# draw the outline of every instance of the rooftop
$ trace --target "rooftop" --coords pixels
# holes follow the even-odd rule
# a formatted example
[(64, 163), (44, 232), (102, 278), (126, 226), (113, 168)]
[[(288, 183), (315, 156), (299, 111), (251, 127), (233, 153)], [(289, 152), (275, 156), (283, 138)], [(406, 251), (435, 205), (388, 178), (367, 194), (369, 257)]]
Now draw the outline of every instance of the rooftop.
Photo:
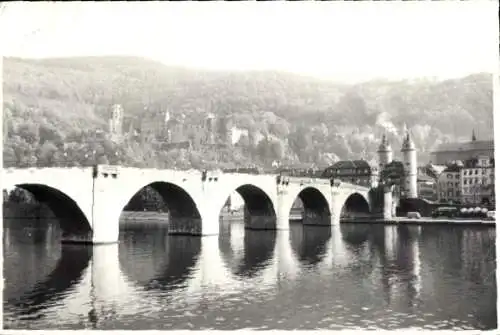
[(451, 172), (460, 172), (460, 170), (464, 167), (460, 165), (455, 163), (448, 166), (442, 171), (442, 173)]
[(328, 167), (328, 169), (370, 169), (372, 168), (369, 163), (365, 160), (342, 160), (344, 161), (339, 161), (332, 165), (332, 166)]
[(415, 145), (408, 131), (403, 141), (402, 147), (401, 151), (413, 150), (415, 149)]
[(382, 138), (381, 142), (378, 148), (378, 152), (383, 152), (392, 151), (392, 149), (389, 143), (388, 142), (386, 135), (384, 134)]
[(417, 177), (417, 181), (422, 182), (434, 182), (434, 179), (431, 177), (425, 174), (418, 174)]
[[(470, 158), (472, 159), (465, 160), (464, 163), (464, 167), (467, 168), (471, 168), (482, 167), (478, 158)], [(490, 166), (494, 166), (495, 163), (494, 158), (489, 158), (489, 164)]]
[(451, 143), (444, 143), (438, 146), (438, 148), (431, 153), (448, 152), (461, 152), (465, 151), (486, 150), (494, 150), (494, 140), (478, 140), (474, 141), (465, 142)]

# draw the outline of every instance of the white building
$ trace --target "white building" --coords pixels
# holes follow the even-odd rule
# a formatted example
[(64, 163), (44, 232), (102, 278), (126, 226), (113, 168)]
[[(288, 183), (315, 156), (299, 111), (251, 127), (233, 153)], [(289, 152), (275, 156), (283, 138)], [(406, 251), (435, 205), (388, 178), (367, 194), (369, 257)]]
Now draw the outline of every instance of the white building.
[(487, 156), (478, 156), (477, 158), (473, 158), (465, 161), (463, 169), (461, 171), (462, 203), (467, 204), (476, 204), (478, 205), (487, 202), (491, 203), (494, 202), (494, 188), (495, 182), (494, 159)]
[(457, 203), (461, 202), (462, 187), (461, 182), (461, 178), (462, 166), (456, 163), (449, 166), (441, 172), (438, 178), (437, 192), (438, 194), (438, 202), (443, 203)]

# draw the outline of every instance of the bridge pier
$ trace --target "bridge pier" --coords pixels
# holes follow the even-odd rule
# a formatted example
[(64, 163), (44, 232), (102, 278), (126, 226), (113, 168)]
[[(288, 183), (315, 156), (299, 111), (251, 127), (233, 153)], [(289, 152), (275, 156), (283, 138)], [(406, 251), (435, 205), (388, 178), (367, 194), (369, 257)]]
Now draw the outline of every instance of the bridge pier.
[[(279, 198), (278, 201), (276, 212), (277, 212), (276, 225), (276, 229), (279, 230), (284, 230), (286, 231), (290, 229), (289, 223), (290, 219), (290, 212), (291, 204), (287, 203), (289, 202), (284, 200), (286, 199)], [(279, 195), (287, 194), (283, 190)]]
[[(84, 233), (83, 232), (79, 232), (72, 234), (69, 233), (63, 234), (62, 243), (92, 244), (96, 245), (117, 243), (119, 239), (119, 220), (121, 212), (121, 208), (117, 208), (109, 205), (112, 202), (108, 199), (100, 199), (100, 201), (95, 200), (96, 195), (94, 192), (94, 202), (92, 210), (92, 214), (89, 220), (91, 224), (91, 230)], [(101, 194), (100, 196), (104, 198)]]

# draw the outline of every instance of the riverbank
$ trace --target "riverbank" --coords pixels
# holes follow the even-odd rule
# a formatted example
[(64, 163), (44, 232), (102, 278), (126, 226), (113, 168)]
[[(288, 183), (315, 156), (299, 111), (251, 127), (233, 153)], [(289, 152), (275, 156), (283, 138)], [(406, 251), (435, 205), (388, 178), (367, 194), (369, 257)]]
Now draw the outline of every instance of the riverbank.
[(469, 219), (452, 219), (430, 218), (425, 217), (418, 219), (412, 219), (404, 217), (395, 217), (387, 220), (383, 219), (341, 219), (341, 223), (360, 223), (383, 224), (392, 224), (396, 225), (400, 224), (417, 225), (442, 225), (446, 224), (453, 225), (462, 225), (485, 226), (496, 226), (495, 220)]
[[(395, 217), (387, 220), (381, 219), (363, 218), (341, 219), (340, 223), (355, 223), (378, 224), (399, 225), (397, 224), (420, 225), (442, 225), (446, 224), (457, 225), (488, 226), (496, 227), (496, 222), (492, 220), (461, 218), (457, 219), (431, 218), (425, 217), (418, 219), (412, 219), (404, 217)], [(120, 217), (120, 224), (129, 225), (139, 224), (144, 225), (152, 224), (153, 225), (159, 225), (168, 224), (169, 218), (169, 213), (153, 212), (134, 212), (124, 211)], [(17, 212), (5, 211), (4, 207), (4, 219), (26, 219), (35, 218), (35, 212), (41, 218), (50, 220), (55, 218), (51, 212), (47, 211), (47, 213), (38, 211), (34, 211), (30, 208), (23, 212), (15, 211)], [(226, 211), (222, 211), (220, 216), (221, 222), (234, 221), (240, 221), (244, 219), (244, 213), (240, 210), (232, 212)], [(290, 221), (302, 221), (302, 213), (296, 212), (290, 214)]]

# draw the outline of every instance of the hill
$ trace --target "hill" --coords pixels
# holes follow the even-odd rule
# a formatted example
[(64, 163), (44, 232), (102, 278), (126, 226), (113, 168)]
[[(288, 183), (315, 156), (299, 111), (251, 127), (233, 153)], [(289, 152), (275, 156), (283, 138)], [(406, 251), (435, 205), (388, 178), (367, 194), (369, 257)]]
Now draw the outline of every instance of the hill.
[[(492, 79), (490, 74), (475, 74), (468, 77), (438, 82), (429, 80), (392, 82), (379, 80), (353, 85), (347, 85), (282, 72), (264, 71), (242, 72), (204, 71), (167, 66), (141, 57), (89, 57), (39, 60), (8, 58), (4, 59), (4, 120), (8, 135), (4, 140), (4, 160), (6, 165), (50, 165), (73, 160), (85, 165), (96, 160), (134, 165), (194, 167), (202, 167), (225, 163), (235, 165), (256, 164), (267, 165), (275, 159), (280, 159), (289, 163), (298, 162), (326, 165), (337, 157), (343, 159), (365, 157), (373, 160), (381, 132), (388, 131), (396, 151), (401, 143), (399, 131), (405, 122), (414, 134), (421, 162), (428, 160), (428, 152), (444, 141), (467, 139), (473, 127), (481, 139), (493, 137)], [(120, 103), (124, 108), (126, 117), (139, 118), (144, 116), (144, 106), (168, 107), (173, 115), (186, 115), (186, 122), (200, 122), (208, 111), (218, 115), (231, 115), (235, 126), (248, 130), (250, 138), (272, 135), (258, 144), (244, 138), (233, 148), (221, 149), (218, 156), (209, 148), (187, 151), (183, 149), (165, 150), (160, 143), (140, 143), (130, 139), (118, 144), (105, 139), (96, 140), (95, 129), (107, 129), (108, 110), (111, 103)]]

